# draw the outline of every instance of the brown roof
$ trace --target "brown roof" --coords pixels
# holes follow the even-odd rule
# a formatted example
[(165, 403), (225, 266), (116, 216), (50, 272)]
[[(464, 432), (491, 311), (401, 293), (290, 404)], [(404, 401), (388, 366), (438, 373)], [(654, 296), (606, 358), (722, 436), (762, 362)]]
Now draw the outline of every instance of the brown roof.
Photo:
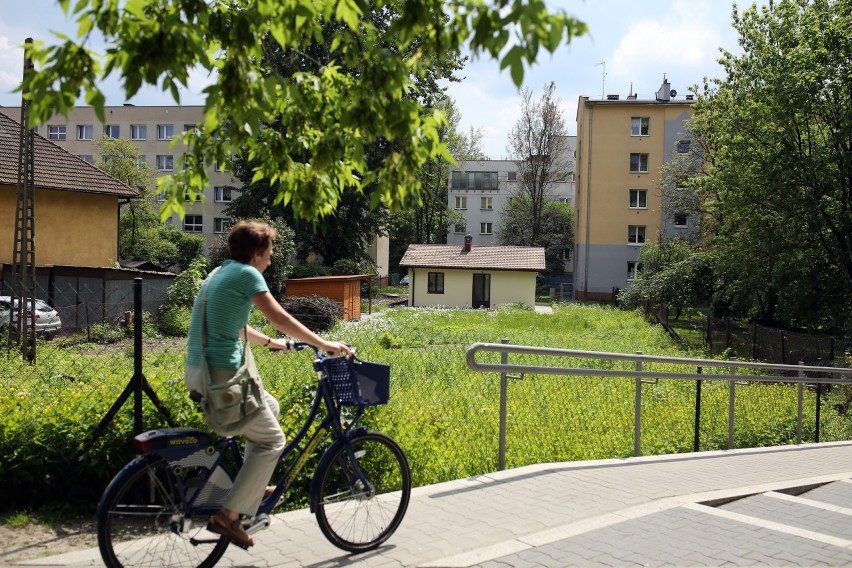
[(465, 252), (462, 245), (445, 245), (411, 244), (400, 261), (400, 266), (414, 268), (443, 268), (536, 271), (545, 271), (545, 249), (541, 247), (501, 246), (473, 246), (469, 252)]
[[(138, 193), (120, 181), (107, 174), (95, 166), (34, 133), (34, 185), (38, 188), (53, 189), (115, 195), (119, 197), (138, 197)], [(18, 174), (20, 131), (19, 123), (0, 112), (0, 185), (16, 186), (18, 182)]]

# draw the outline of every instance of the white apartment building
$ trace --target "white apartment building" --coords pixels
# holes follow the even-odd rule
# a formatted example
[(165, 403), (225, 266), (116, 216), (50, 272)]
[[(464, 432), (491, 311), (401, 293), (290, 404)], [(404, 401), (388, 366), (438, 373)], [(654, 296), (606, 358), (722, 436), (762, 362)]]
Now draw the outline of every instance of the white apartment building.
[[(78, 107), (70, 111), (67, 118), (58, 113), (36, 128), (37, 133), (92, 164), (99, 159), (93, 142), (105, 136), (130, 139), (140, 152), (142, 160), (157, 170), (159, 176), (171, 175), (179, 166), (183, 152), (180, 139), (173, 148), (171, 143), (185, 131), (196, 127), (203, 119), (203, 106), (140, 106), (126, 105), (105, 107), (106, 122), (101, 124), (92, 107)], [(186, 203), (186, 213), (183, 220), (175, 213), (168, 222), (185, 231), (204, 237), (208, 243), (218, 235), (228, 232), (232, 220), (223, 211), (237, 194), (231, 187), (239, 184), (224, 164), (207, 164), (210, 185), (204, 189), (204, 202)], [(20, 121), (20, 107), (0, 107), (0, 111), (16, 121)], [(164, 198), (155, 194), (155, 211)]]
[[(519, 189), (518, 163), (514, 160), (489, 160), (464, 161), (450, 168), (448, 198), (448, 207), (464, 218), (450, 224), (448, 229), (447, 244), (464, 245), (465, 234), (470, 234), (476, 246), (498, 246), (497, 234), (505, 204)], [(550, 189), (554, 198), (567, 202), (573, 209), (575, 192), (574, 183), (574, 151), (576, 147), (576, 136), (568, 136), (568, 151), (567, 168), (570, 173), (566, 181), (554, 183)]]

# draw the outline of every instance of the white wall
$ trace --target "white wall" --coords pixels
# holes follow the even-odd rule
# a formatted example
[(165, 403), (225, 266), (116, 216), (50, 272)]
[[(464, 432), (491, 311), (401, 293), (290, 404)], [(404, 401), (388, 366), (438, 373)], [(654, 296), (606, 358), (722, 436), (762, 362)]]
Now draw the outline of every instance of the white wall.
[[(490, 304), (492, 308), (501, 304), (520, 303), (531, 309), (535, 304), (535, 280), (536, 274), (532, 272), (479, 270), (475, 271), (456, 269), (418, 268), (409, 270), (410, 280), (409, 305), (418, 307), (429, 306), (472, 307), (473, 273), (486, 273), (491, 275), (490, 296)], [(444, 294), (428, 293), (428, 272), (442, 272), (444, 276)]]

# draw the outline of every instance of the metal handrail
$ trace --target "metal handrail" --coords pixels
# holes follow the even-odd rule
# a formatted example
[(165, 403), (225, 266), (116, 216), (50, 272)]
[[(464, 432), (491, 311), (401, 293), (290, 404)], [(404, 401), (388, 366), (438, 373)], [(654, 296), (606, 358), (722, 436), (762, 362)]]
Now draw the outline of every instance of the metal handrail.
[[(669, 379), (696, 380), (698, 385), (704, 380), (723, 380), (729, 382), (728, 449), (734, 448), (734, 412), (735, 388), (743, 380), (762, 382), (778, 382), (798, 384), (797, 443), (802, 442), (803, 393), (805, 384), (843, 384), (852, 385), (852, 369), (848, 368), (805, 365), (801, 363), (797, 365), (752, 362), (733, 359), (721, 360), (645, 355), (640, 352), (633, 354), (512, 345), (505, 338), (502, 343), (474, 343), (467, 349), (466, 360), (469, 368), (474, 371), (499, 373), (501, 377), (498, 449), (498, 469), (505, 469), (505, 447), (507, 383), (509, 378), (522, 378), (524, 374), (538, 374), (635, 378), (634, 455), (641, 455), (641, 390), (643, 384), (656, 384), (646, 379)], [(508, 354), (522, 354), (632, 362), (636, 370), (598, 369), (584, 367), (548, 366), (508, 364)], [(696, 366), (696, 372), (653, 371), (644, 367), (645, 363), (657, 363)], [(481, 363), (476, 360), (476, 355), (481, 352), (496, 352), (501, 354), (501, 363)], [(772, 372), (795, 372), (795, 376), (779, 374), (737, 375), (737, 369), (748, 369)], [(726, 373), (702, 373), (706, 367), (720, 367), (728, 369)], [(804, 373), (819, 373), (820, 377), (806, 377)], [(819, 441), (819, 428), (817, 423), (815, 440)], [(698, 419), (696, 418), (696, 441), (698, 438)]]

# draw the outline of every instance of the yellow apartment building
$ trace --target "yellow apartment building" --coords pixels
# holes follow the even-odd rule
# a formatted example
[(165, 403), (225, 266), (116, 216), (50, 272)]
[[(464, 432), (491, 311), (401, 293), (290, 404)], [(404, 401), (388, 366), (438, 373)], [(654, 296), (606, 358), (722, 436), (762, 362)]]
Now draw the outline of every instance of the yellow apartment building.
[(685, 127), (692, 114), (693, 97), (689, 95), (678, 98), (666, 79), (652, 100), (640, 100), (635, 94), (622, 99), (617, 95), (609, 95), (601, 101), (581, 96), (578, 103), (577, 123), (574, 276), (574, 292), (577, 299), (610, 300), (635, 277), (640, 247), (645, 241), (657, 241), (662, 234), (685, 233), (696, 220), (678, 212), (665, 212), (661, 167), (677, 154), (690, 151)]

